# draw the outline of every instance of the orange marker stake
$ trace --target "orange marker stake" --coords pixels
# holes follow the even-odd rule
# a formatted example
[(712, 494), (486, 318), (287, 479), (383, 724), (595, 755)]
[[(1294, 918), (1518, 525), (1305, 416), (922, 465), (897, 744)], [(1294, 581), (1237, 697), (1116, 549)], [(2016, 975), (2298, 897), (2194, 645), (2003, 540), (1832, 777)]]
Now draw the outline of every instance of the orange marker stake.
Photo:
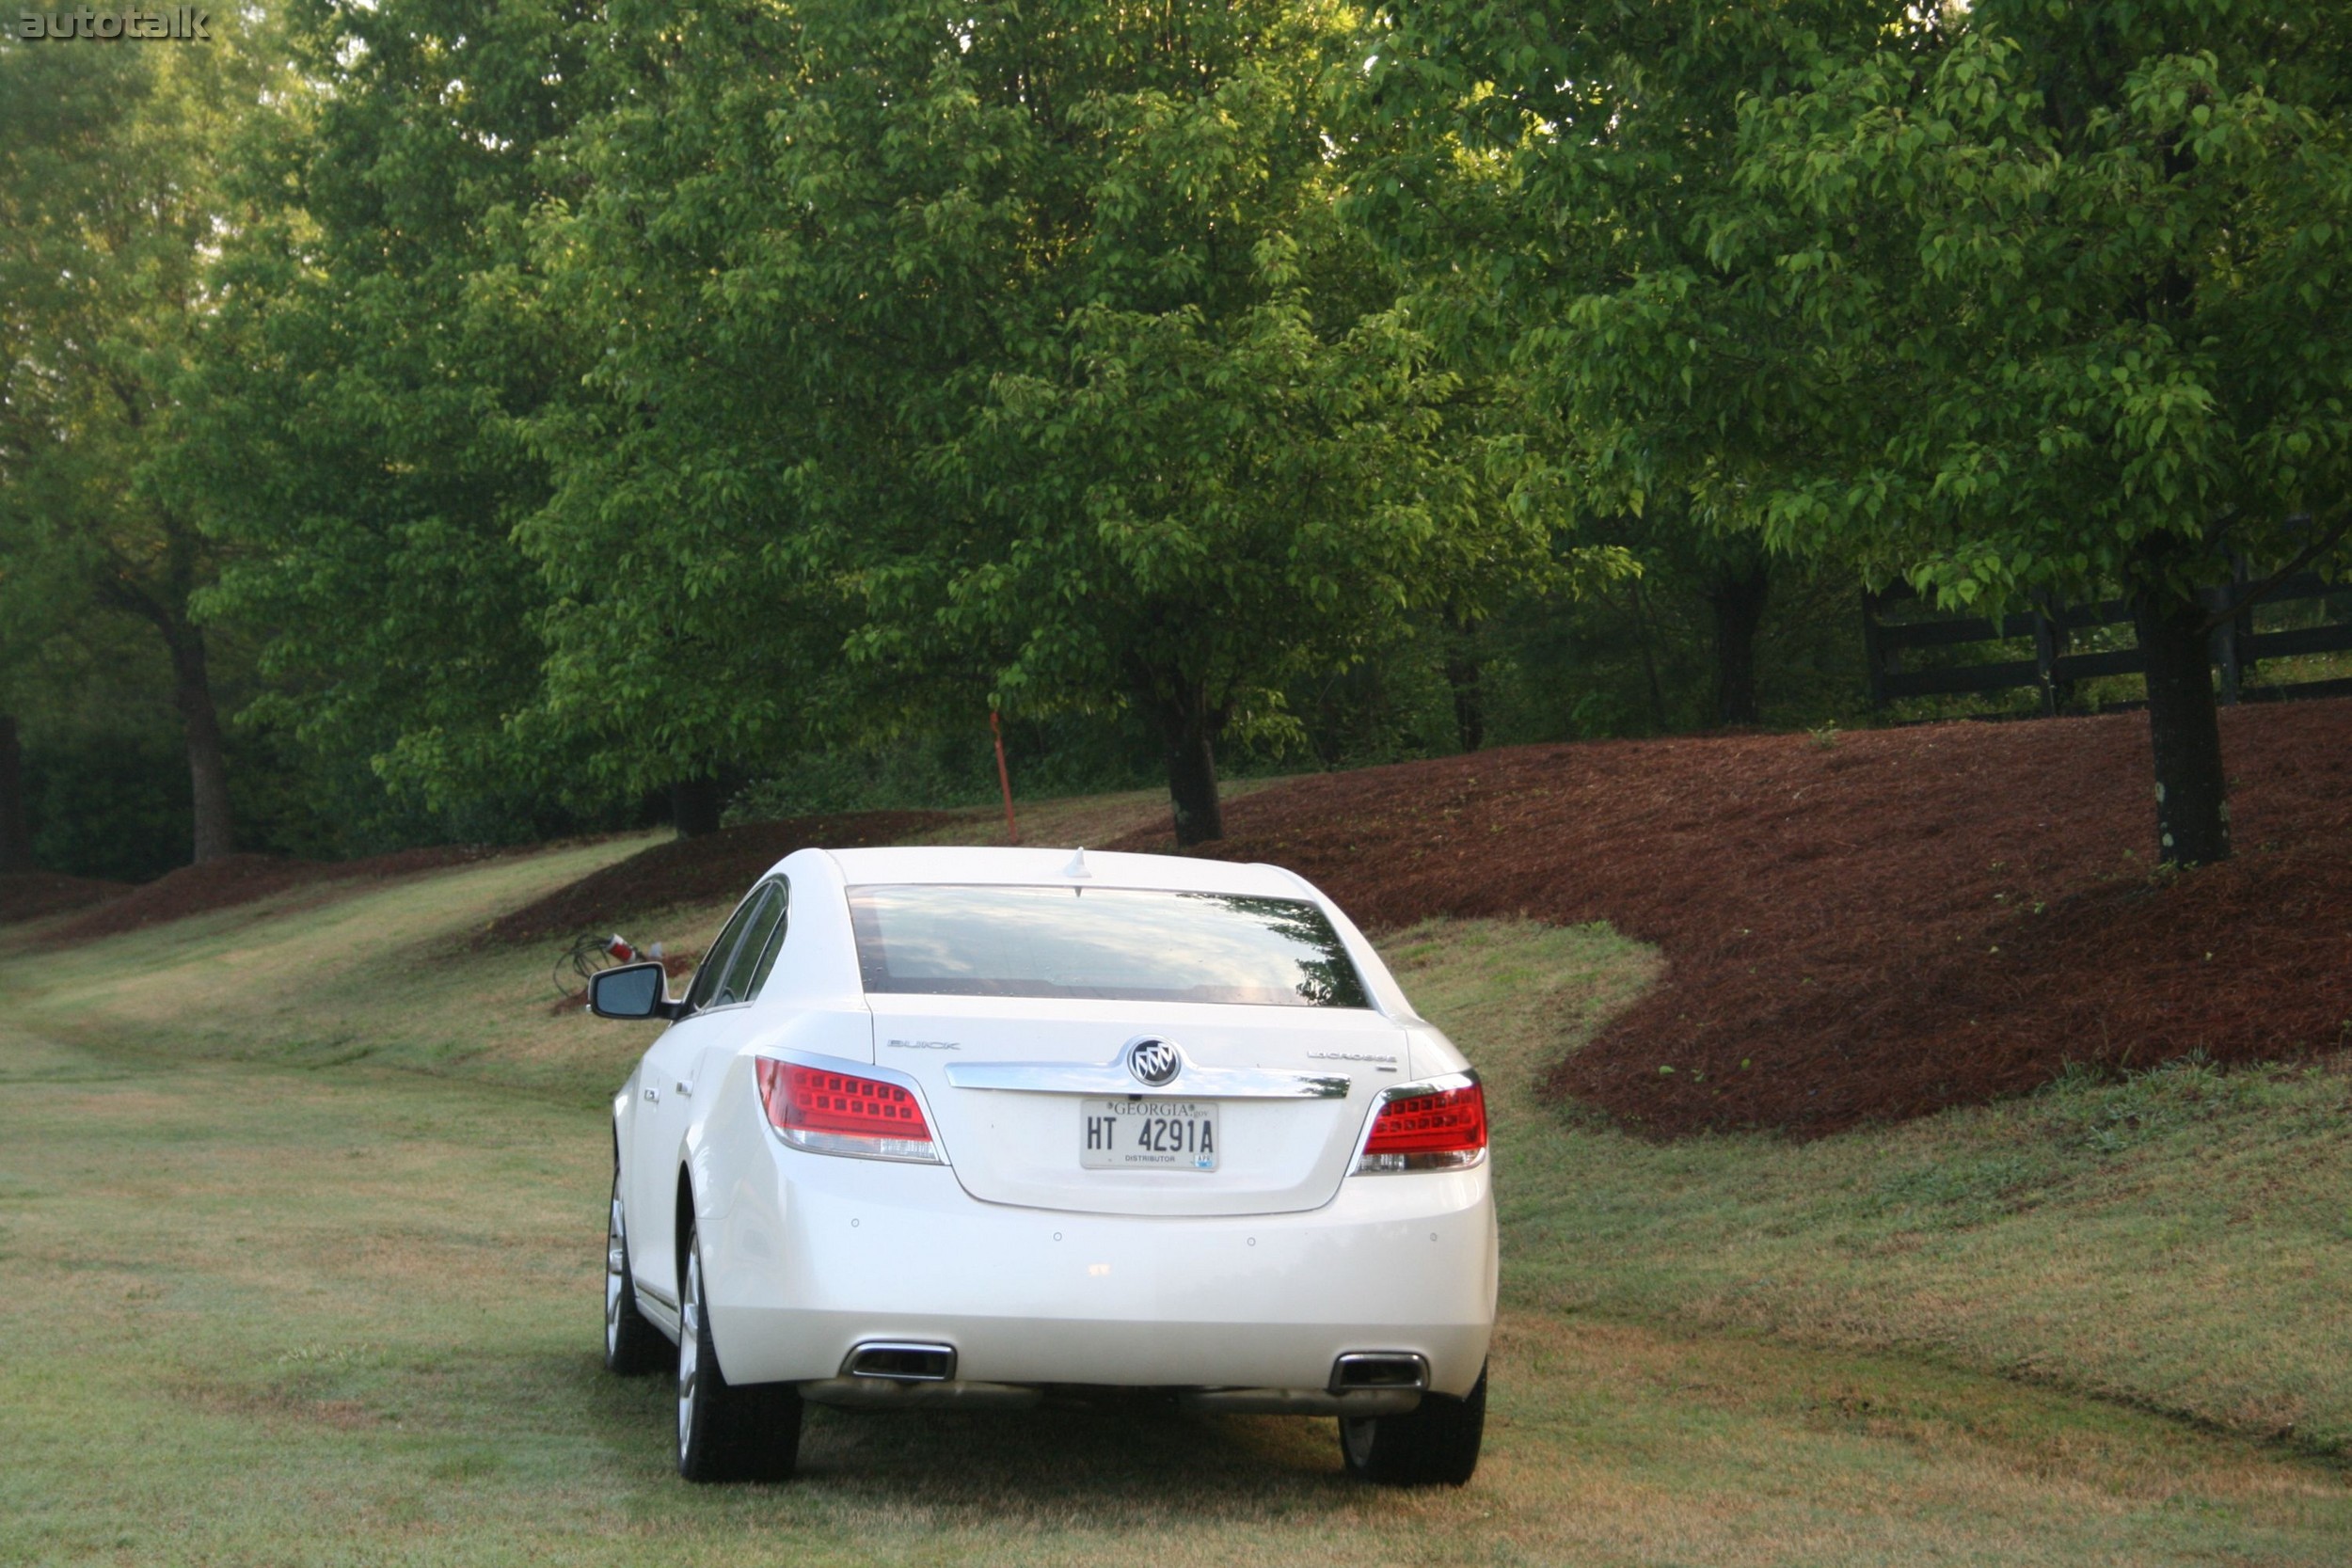
[(1018, 846), (1019, 840), (998, 713), (992, 709), (990, 718), (997, 768), (1003, 798), (1009, 843)]

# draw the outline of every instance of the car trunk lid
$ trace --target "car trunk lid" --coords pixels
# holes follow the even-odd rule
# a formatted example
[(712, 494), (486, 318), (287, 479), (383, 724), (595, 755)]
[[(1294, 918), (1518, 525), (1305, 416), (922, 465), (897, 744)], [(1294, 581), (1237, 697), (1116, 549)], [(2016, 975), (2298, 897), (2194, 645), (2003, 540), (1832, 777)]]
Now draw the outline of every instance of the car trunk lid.
[[(1406, 1037), (1398, 1024), (1366, 1008), (894, 994), (872, 996), (876, 1062), (911, 1073), (919, 1081), (936, 1133), (961, 1186), (981, 1200), (1073, 1212), (1149, 1215), (1231, 1215), (1307, 1211), (1329, 1201), (1349, 1170), (1374, 1095), (1407, 1074)], [(1175, 1120), (1195, 1124), (1215, 1117), (1214, 1169), (1191, 1159), (1146, 1168), (1087, 1168), (1087, 1116), (1108, 1101), (1123, 1115), (1144, 1115), (1164, 1103)], [(1131, 1050), (1147, 1039), (1173, 1047), (1177, 1071), (1165, 1085), (1147, 1084), (1128, 1065)]]

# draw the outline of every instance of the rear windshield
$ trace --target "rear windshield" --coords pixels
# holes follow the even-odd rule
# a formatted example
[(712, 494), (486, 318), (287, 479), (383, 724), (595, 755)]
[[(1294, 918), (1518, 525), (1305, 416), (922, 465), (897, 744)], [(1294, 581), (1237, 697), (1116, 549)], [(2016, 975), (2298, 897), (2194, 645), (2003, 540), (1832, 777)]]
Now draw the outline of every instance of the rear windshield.
[(1306, 901), (1156, 890), (983, 885), (877, 885), (849, 889), (864, 987), (868, 993), (976, 995), (1364, 1008), (1370, 1005), (1361, 980), (1322, 909)]

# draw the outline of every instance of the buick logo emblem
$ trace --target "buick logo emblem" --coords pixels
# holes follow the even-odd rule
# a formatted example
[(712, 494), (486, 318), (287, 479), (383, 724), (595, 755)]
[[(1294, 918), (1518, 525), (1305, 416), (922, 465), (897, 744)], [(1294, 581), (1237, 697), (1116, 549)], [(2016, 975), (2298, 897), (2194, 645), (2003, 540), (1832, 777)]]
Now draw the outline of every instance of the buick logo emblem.
[(1133, 1076), (1147, 1086), (1161, 1087), (1172, 1082), (1182, 1069), (1183, 1060), (1179, 1050), (1171, 1043), (1156, 1037), (1145, 1037), (1131, 1043), (1126, 1052), (1128, 1069)]

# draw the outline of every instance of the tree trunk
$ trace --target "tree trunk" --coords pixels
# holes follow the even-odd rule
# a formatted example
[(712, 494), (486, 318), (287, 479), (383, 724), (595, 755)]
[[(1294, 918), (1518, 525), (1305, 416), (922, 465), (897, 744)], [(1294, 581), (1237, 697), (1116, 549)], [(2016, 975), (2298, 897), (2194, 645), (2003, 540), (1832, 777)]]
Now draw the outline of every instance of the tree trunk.
[(1216, 769), (1215, 746), (1228, 716), (1225, 710), (1211, 707), (1200, 688), (1178, 685), (1183, 696), (1172, 699), (1161, 693), (1153, 698), (1162, 728), (1177, 846), (1184, 848), (1223, 837), (1221, 808)]
[(16, 719), (10, 714), (0, 714), (0, 874), (26, 872), (35, 870), (23, 781), (22, 759)]
[(1448, 638), (1444, 671), (1452, 694), (1460, 750), (1465, 753), (1479, 751), (1484, 738), (1484, 711), (1482, 668), (1476, 655), (1474, 623), (1461, 623), (1452, 627)]
[(2179, 865), (2212, 863), (2229, 858), (2231, 847), (2226, 789), (2203, 607), (2194, 601), (2152, 592), (2143, 594), (2135, 609), (2138, 641), (2146, 659), (2146, 680), (2161, 863)]
[(1635, 638), (1643, 667), (1652, 733), (1663, 734), (1667, 727), (1661, 683), (1654, 652), (1647, 612), (1639, 577), (1632, 579), (1629, 589), (1634, 620)]
[(1770, 583), (1770, 558), (1759, 550), (1744, 569), (1728, 569), (1712, 579), (1706, 593), (1714, 619), (1714, 648), (1716, 671), (1715, 721), (1718, 725), (1751, 724), (1760, 722), (1756, 676), (1756, 643), (1768, 598)]
[(210, 687), (207, 658), (201, 630), (182, 621), (162, 627), (173, 666), (175, 704), (181, 715), (191, 778), (193, 807), (193, 862), (199, 864), (234, 852), (234, 822), (229, 793), (219, 721)]
[(679, 836), (689, 838), (712, 834), (720, 832), (723, 806), (723, 790), (719, 779), (713, 774), (674, 782), (671, 792), (673, 823)]

